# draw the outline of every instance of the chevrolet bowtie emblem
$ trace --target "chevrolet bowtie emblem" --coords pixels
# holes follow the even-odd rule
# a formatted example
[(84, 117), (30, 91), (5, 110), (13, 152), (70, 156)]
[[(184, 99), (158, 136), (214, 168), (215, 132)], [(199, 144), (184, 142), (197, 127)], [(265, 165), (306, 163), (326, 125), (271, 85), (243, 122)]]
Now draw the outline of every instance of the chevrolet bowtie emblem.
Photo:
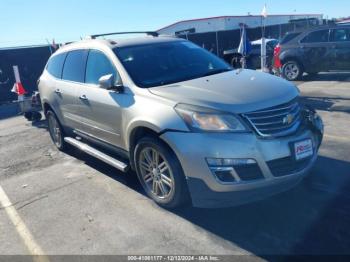
[(283, 124), (288, 125), (292, 123), (294, 119), (294, 116), (291, 114), (289, 114), (283, 118)]

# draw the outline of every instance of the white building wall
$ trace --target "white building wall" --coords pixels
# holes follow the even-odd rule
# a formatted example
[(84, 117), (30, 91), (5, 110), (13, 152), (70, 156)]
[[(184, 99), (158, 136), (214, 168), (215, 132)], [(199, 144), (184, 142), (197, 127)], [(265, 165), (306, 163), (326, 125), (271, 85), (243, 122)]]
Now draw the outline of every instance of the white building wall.
[(208, 32), (226, 30), (226, 27), (227, 28), (225, 19), (221, 18), (212, 18), (210, 19), (198, 20), (184, 21), (177, 23), (174, 24), (166, 28), (158, 30), (159, 33), (164, 34), (175, 34), (175, 32), (181, 31), (193, 28), (195, 28), (196, 32)]
[[(219, 31), (227, 30), (240, 29), (239, 24), (243, 23), (247, 25), (251, 28), (260, 27), (262, 22), (262, 16), (228, 16), (226, 17), (221, 17), (181, 21), (172, 25), (163, 28), (158, 30), (159, 33), (172, 35), (176, 33), (175, 32), (187, 30), (193, 28), (195, 28), (196, 33)], [(267, 26), (272, 25), (283, 24), (287, 23), (291, 20), (296, 19), (300, 19), (315, 18), (321, 20), (323, 15), (271, 15), (266, 18), (265, 22)]]

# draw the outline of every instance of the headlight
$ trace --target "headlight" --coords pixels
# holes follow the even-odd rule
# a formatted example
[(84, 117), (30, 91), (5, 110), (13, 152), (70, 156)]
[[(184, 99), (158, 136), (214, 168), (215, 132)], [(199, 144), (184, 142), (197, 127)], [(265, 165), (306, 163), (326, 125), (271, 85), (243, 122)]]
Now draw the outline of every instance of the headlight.
[(238, 118), (233, 115), (217, 112), (213, 110), (184, 104), (178, 104), (175, 108), (176, 112), (180, 115), (191, 130), (198, 131), (221, 132), (241, 132), (248, 131)]

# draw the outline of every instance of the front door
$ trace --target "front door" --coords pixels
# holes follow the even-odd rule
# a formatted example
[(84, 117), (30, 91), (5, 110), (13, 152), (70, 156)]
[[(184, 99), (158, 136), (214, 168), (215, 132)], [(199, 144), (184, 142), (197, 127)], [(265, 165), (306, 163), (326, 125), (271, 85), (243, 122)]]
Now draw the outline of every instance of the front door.
[(344, 28), (338, 28), (340, 29), (336, 29), (332, 30), (331, 39), (331, 43), (334, 54), (335, 58), (336, 56), (335, 63), (335, 69), (338, 70), (350, 70), (350, 29)]

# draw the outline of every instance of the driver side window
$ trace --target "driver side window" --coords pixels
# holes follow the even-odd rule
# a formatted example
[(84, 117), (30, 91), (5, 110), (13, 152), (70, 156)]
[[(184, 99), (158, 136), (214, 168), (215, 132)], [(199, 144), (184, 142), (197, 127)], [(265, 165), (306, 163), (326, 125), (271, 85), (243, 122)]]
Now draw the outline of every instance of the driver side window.
[(89, 52), (86, 69), (85, 83), (98, 85), (99, 83), (99, 79), (103, 76), (111, 74), (113, 74), (115, 78), (115, 82), (117, 83), (119, 79), (119, 77), (114, 67), (111, 62), (103, 52), (96, 50), (90, 50)]

